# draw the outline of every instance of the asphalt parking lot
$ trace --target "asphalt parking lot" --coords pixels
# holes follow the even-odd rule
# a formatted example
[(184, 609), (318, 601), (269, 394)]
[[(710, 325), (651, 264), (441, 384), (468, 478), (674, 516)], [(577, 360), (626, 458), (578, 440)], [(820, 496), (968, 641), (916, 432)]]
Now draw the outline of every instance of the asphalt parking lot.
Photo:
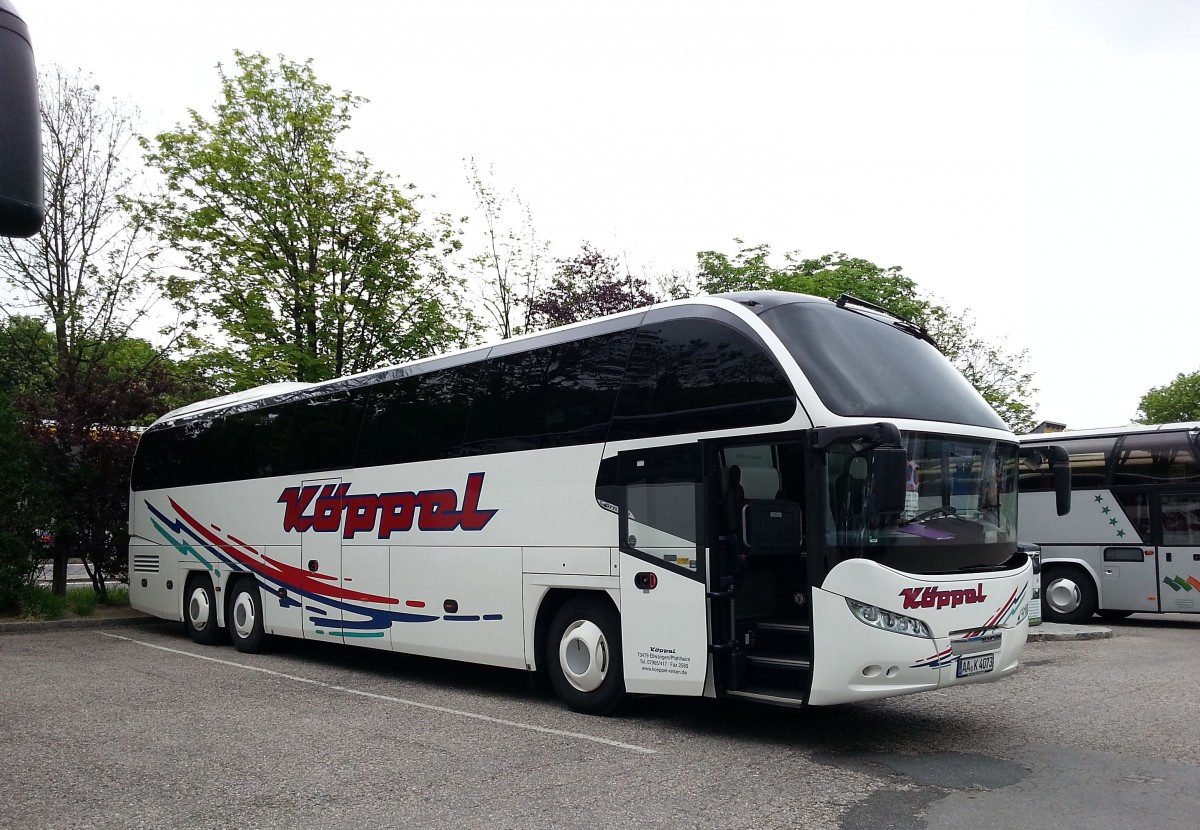
[(204, 828), (231, 825), (268, 828), (479, 827), (949, 828), (985, 823), (998, 826), (1193, 829), (1200, 810), (1200, 699), (1194, 680), (1200, 618), (1135, 617), (1113, 625), (1110, 639), (1032, 642), (1026, 648), (1024, 669), (1005, 681), (853, 706), (791, 710), (700, 700), (642, 699), (618, 719), (574, 715), (520, 673), (344, 648), (287, 642), (263, 656), (192, 644), (178, 624), (130, 625), (0, 634), (1, 828)]

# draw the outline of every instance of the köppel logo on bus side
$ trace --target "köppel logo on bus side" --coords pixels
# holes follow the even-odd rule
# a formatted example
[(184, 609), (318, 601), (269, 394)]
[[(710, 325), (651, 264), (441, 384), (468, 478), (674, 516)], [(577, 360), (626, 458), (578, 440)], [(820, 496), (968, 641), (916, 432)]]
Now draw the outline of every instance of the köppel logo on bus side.
[(981, 582), (976, 588), (957, 589), (946, 591), (939, 590), (937, 586), (916, 587), (902, 589), (899, 595), (904, 598), (904, 609), (934, 608), (941, 609), (948, 607), (953, 608), (966, 604), (982, 603), (987, 599)]
[(473, 473), (468, 476), (460, 510), (457, 491), (451, 489), (373, 494), (350, 494), (351, 483), (303, 486), (284, 489), (277, 502), (285, 504), (284, 531), (342, 532), (343, 538), (352, 539), (357, 533), (378, 530), (378, 539), (389, 539), (393, 532), (405, 532), (412, 529), (415, 517), (418, 529), (423, 531), (482, 530), (498, 510), (480, 510), (478, 506), (485, 473)]

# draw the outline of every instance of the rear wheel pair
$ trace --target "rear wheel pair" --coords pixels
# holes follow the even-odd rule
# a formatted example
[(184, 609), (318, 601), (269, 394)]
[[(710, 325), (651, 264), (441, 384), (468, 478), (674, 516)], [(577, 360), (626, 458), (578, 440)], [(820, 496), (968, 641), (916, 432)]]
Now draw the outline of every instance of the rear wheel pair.
[[(229, 636), (234, 645), (240, 652), (254, 653), (261, 650), (267, 641), (263, 620), (261, 596), (256, 581), (251, 578), (241, 578), (234, 583), (227, 616)], [(211, 579), (205, 573), (189, 577), (186, 588), (185, 627), (193, 642), (204, 645), (216, 644), (221, 638), (221, 629), (217, 622), (215, 593)]]

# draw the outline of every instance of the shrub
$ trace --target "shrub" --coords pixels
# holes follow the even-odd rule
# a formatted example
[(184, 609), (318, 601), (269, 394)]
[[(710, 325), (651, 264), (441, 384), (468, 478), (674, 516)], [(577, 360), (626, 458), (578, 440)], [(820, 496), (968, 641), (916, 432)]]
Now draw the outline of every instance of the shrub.
[(32, 538), (27, 541), (0, 529), (0, 612), (17, 610), (26, 592), (34, 587), (36, 575), (39, 568), (41, 552)]
[(49, 588), (34, 586), (26, 589), (21, 596), (20, 604), (20, 614), (24, 619), (33, 620), (53, 620), (63, 618), (67, 605), (67, 600), (65, 596), (55, 595)]
[(127, 606), (130, 604), (128, 588), (110, 588), (106, 593), (106, 598), (105, 605), (111, 607), (118, 607)]
[[(39, 565), (46, 552), (39, 538), (41, 529), (49, 527), (52, 510), (47, 483), (49, 466), (44, 455), (30, 438), (26, 423), (10, 403), (7, 395), (0, 387), (0, 492), (3, 496), (0, 500), (0, 611), (13, 611), (20, 607), (25, 592), (34, 586)], [(9, 369), (0, 358), (0, 368)]]
[(97, 592), (90, 586), (81, 588), (73, 588), (68, 590), (66, 596), (66, 606), (73, 612), (81, 616), (89, 616), (94, 613), (98, 602)]

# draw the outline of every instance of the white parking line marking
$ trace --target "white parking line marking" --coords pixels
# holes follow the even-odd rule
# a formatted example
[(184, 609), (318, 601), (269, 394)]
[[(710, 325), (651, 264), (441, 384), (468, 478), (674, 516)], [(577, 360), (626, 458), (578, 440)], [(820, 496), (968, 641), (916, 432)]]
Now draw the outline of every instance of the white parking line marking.
[(386, 701), (412, 707), (476, 720), (513, 728), (598, 743), (643, 754), (656, 754), (656, 750), (601, 737), (501, 719), (476, 713), (423, 703), (417, 701), (355, 689), (217, 658), (197, 654), (105, 632), (98, 632), (103, 636), (170, 653), (240, 669), (258, 672), (271, 676), (357, 696)]

